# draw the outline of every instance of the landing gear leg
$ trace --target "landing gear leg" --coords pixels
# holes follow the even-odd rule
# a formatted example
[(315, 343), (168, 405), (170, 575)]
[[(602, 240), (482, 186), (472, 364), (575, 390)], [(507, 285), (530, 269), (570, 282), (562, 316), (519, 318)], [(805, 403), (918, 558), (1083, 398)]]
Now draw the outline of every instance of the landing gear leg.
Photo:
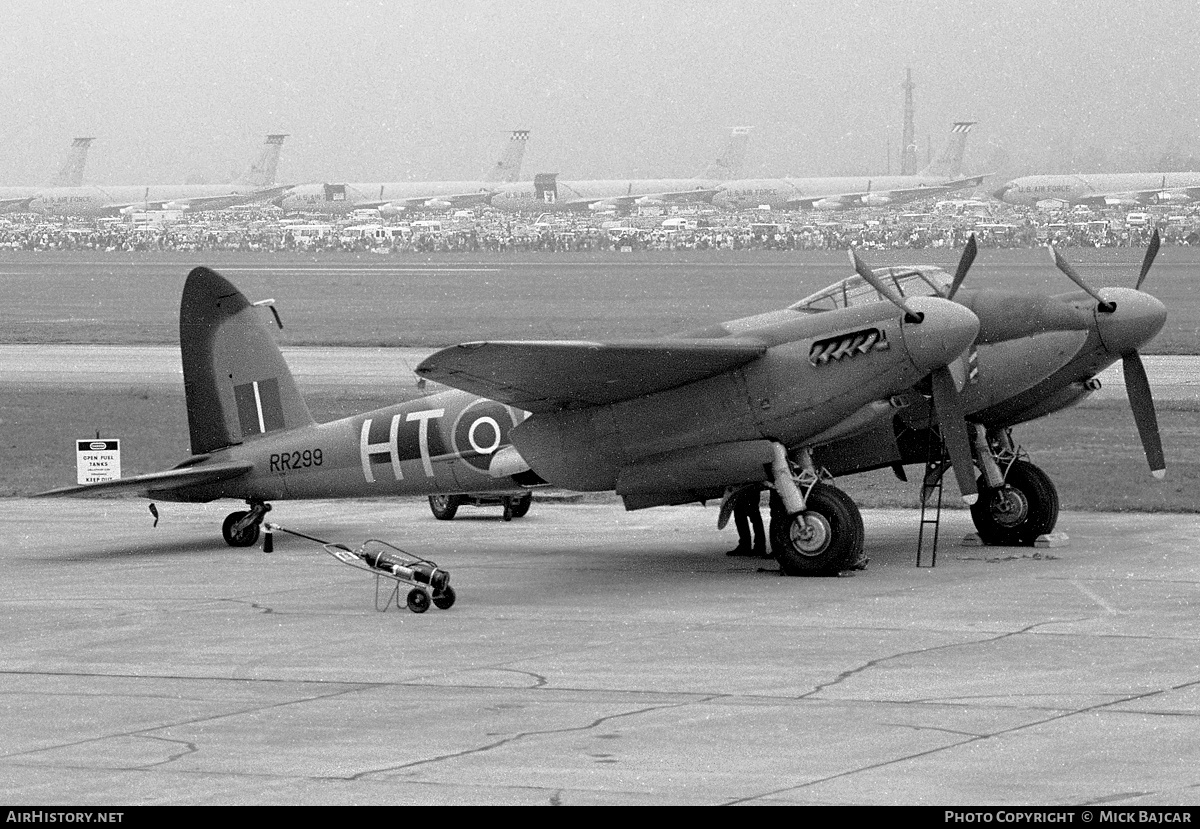
[(248, 502), (250, 511), (236, 511), (229, 514), (224, 521), (222, 528), (222, 535), (227, 545), (235, 547), (248, 547), (254, 545), (259, 537), (261, 524), (267, 512), (271, 511), (271, 506), (264, 502)]

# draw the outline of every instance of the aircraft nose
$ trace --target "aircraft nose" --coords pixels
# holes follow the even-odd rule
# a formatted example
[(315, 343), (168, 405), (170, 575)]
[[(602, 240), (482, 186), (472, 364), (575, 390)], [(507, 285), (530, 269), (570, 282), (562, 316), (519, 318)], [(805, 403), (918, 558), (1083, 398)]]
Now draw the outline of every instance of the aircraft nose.
[(1166, 308), (1162, 302), (1147, 293), (1127, 288), (1106, 288), (1100, 290), (1100, 295), (1107, 301), (1115, 304), (1115, 309), (1108, 313), (1096, 310), (1098, 333), (1106, 349), (1114, 356), (1120, 356), (1137, 350), (1153, 339), (1164, 326), (1166, 318)]
[(974, 342), (979, 331), (980, 320), (970, 309), (952, 301), (934, 297), (913, 297), (908, 300), (909, 307), (924, 316), (920, 323), (905, 322), (903, 326), (905, 345), (911, 360), (919, 370), (926, 372), (951, 363)]

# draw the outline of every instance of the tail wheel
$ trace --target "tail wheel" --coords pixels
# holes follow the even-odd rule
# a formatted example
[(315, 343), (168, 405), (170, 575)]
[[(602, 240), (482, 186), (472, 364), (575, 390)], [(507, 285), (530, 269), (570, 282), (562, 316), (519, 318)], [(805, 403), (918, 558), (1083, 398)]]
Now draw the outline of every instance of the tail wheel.
[(784, 573), (791, 576), (808, 575), (835, 575), (842, 570), (861, 566), (864, 541), (864, 533), (861, 515), (856, 505), (844, 492), (830, 485), (818, 483), (807, 495), (805, 511), (791, 516), (780, 516), (772, 520), (770, 531), (773, 550)]
[(225, 518), (222, 528), (222, 536), (228, 545), (234, 547), (248, 547), (254, 545), (259, 538), (260, 530), (260, 524), (256, 523), (244, 528), (240, 533), (235, 530), (235, 525), (246, 517), (249, 513), (245, 511), (236, 511), (231, 513)]
[(1052, 532), (1056, 524), (1059, 510), (1059, 498), (1053, 482), (1039, 467), (1022, 460), (1016, 460), (1009, 469), (1004, 484), (998, 488), (988, 488), (981, 477), (979, 484), (979, 499), (971, 508), (972, 518), (983, 543), (1006, 546), (1032, 545), (1038, 536)]
[(519, 497), (511, 500), (511, 510), (510, 514), (512, 518), (522, 518), (527, 514), (531, 506), (532, 498), (532, 493), (526, 493)]
[(450, 520), (454, 518), (460, 504), (460, 499), (457, 495), (438, 494), (429, 496), (429, 502), (432, 513), (437, 520)]

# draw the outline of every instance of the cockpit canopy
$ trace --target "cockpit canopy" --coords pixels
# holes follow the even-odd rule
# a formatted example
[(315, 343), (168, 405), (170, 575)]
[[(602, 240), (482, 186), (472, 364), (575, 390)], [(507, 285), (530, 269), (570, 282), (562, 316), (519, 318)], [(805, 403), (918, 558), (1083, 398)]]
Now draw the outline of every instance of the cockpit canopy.
[[(813, 294), (790, 306), (788, 309), (812, 314), (887, 300), (860, 276), (855, 275), (836, 283)], [(874, 269), (874, 273), (887, 284), (893, 285), (902, 297), (925, 296), (946, 296), (953, 278), (942, 269), (934, 266), (912, 267), (907, 265)]]

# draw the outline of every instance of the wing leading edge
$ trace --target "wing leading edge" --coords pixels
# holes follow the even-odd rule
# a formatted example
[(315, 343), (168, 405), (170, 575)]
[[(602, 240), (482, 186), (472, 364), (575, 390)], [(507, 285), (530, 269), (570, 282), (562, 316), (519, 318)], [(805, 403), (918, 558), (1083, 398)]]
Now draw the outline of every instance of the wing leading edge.
[(662, 391), (722, 373), (752, 361), (765, 353), (768, 346), (756, 340), (724, 338), (711, 340), (685, 340), (607, 343), (560, 341), (507, 341), (466, 343), (440, 350), (423, 361), (415, 370), (420, 376), (531, 412), (554, 411), (610, 404)]

